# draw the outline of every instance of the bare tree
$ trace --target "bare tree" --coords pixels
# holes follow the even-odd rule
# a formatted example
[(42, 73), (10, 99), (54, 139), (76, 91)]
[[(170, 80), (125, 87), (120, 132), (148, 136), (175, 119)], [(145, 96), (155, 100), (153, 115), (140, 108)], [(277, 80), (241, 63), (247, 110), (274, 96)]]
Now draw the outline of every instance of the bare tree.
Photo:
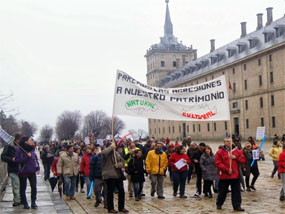
[[(125, 127), (125, 123), (119, 118), (115, 116), (113, 119), (114, 119), (114, 136), (121, 133), (121, 132)], [(112, 119), (110, 116), (106, 122), (105, 126), (104, 133), (105, 136), (113, 134), (112, 133)]]
[(41, 141), (48, 141), (46, 142), (50, 141), (53, 135), (53, 128), (51, 126), (47, 125), (46, 125), (43, 127), (42, 128), (40, 132), (40, 137)]
[(73, 138), (76, 132), (80, 127), (82, 120), (82, 116), (80, 112), (76, 110), (77, 111), (65, 111), (60, 115), (58, 116), (56, 126), (56, 133), (57, 137), (61, 140), (68, 140)]
[(99, 111), (93, 111), (84, 117), (84, 123), (82, 131), (83, 136), (89, 136), (94, 133), (98, 137), (103, 138), (106, 136), (103, 136), (105, 132), (104, 130), (107, 122), (108, 121), (108, 117), (106, 113), (102, 111), (98, 110)]
[(22, 121), (21, 122), (21, 132), (23, 136), (31, 137), (34, 136), (35, 132), (36, 134), (37, 128), (36, 124), (32, 122)]

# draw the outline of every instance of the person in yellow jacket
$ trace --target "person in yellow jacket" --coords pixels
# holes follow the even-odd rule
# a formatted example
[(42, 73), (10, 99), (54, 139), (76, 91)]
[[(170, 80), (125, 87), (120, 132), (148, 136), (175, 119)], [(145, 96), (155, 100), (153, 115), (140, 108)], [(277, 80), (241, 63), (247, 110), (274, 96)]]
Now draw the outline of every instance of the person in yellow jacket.
[(163, 192), (163, 185), (164, 173), (168, 165), (168, 161), (166, 153), (162, 151), (162, 149), (163, 145), (160, 143), (156, 143), (155, 148), (155, 149), (148, 152), (146, 159), (146, 171), (149, 175), (150, 173), (151, 187), (151, 196), (153, 197), (155, 193), (156, 191), (159, 199), (164, 199)]
[[(269, 152), (269, 154), (272, 158), (274, 167), (271, 175), (271, 178), (273, 178), (278, 169), (278, 162), (279, 156), (282, 151), (281, 142), (277, 140), (276, 139), (273, 143), (273, 145)], [(278, 178), (280, 178), (279, 172), (278, 174)]]

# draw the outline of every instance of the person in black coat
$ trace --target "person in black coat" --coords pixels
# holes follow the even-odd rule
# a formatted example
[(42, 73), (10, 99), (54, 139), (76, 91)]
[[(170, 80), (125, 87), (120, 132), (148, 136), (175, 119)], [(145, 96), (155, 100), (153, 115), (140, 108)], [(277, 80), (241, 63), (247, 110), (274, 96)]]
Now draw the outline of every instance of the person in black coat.
[(202, 142), (202, 143), (199, 144), (198, 149), (200, 149), (193, 153), (193, 160), (195, 167), (195, 172), (197, 176), (196, 187), (196, 192), (194, 196), (199, 198), (202, 192), (202, 170), (200, 166), (200, 159), (205, 150), (205, 148), (206, 144)]
[(140, 150), (136, 150), (135, 153), (135, 157), (131, 159), (131, 160), (128, 165), (128, 169), (129, 173), (131, 176), (131, 182), (132, 182), (134, 186), (135, 200), (138, 201), (141, 199), (141, 195), (143, 188), (143, 187), (145, 180), (144, 174), (145, 172), (143, 160), (142, 155), (142, 151)]
[(22, 136), (20, 134), (16, 134), (14, 137), (14, 142), (5, 146), (3, 151), (1, 155), (1, 159), (2, 161), (7, 163), (8, 173), (11, 180), (12, 189), (13, 193), (13, 206), (17, 206), (20, 205), (21, 201), (20, 200), (20, 183), (18, 173), (19, 167), (18, 163), (15, 162), (15, 159), (16, 147), (17, 149), (20, 142)]
[(54, 155), (51, 150), (49, 145), (45, 145), (43, 149), (43, 152), (41, 153), (41, 157), (44, 168), (44, 179), (45, 181), (49, 179), (50, 177), (50, 173), (51, 165), (54, 159)]

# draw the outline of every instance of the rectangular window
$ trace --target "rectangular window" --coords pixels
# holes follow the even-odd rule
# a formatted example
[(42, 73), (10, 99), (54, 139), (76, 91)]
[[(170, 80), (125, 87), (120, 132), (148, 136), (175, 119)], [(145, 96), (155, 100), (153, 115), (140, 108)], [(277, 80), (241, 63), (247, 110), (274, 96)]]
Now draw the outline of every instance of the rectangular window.
[(210, 131), (210, 125), (211, 124), (207, 123), (207, 129), (209, 133)]
[(169, 133), (171, 133), (171, 127), (169, 125)]
[(274, 96), (275, 95), (271, 95), (271, 106), (274, 106), (275, 105)]
[(160, 133), (160, 127), (159, 129), (159, 135)]
[(177, 62), (175, 61), (173, 61), (173, 67), (176, 67), (177, 66)]
[(245, 63), (243, 66), (244, 67), (244, 71), (246, 71), (247, 67)]
[(236, 83), (233, 83), (233, 91), (235, 94), (236, 90)]
[(207, 82), (208, 78), (207, 80), (207, 76), (205, 79), (205, 82)]
[(156, 129), (155, 127), (154, 132), (156, 135)]
[(264, 118), (262, 116), (261, 121), (261, 126), (264, 127)]
[(179, 126), (179, 133), (181, 133), (181, 126)]
[(273, 83), (274, 81), (274, 79), (273, 72), (270, 72), (270, 83)]
[(227, 130), (227, 122), (225, 122), (225, 130)]
[(175, 131), (175, 127), (173, 125), (173, 134)]
[(262, 77), (263, 76), (259, 75), (259, 86), (262, 86)]
[(272, 62), (272, 55), (269, 55), (269, 61)]
[(244, 80), (244, 89), (247, 90), (247, 80)]
[(249, 119), (246, 119), (246, 129), (249, 129)]
[(201, 127), (199, 123), (198, 125), (198, 131), (200, 132), (201, 131)]
[(214, 75), (212, 75), (212, 79), (214, 79)]
[(165, 67), (165, 61), (161, 61), (161, 67)]
[(258, 59), (258, 64), (260, 67), (261, 63), (261, 59)]
[(195, 132), (195, 124), (193, 124), (193, 132)]
[(248, 110), (248, 100), (245, 100), (245, 109)]
[(235, 68), (233, 68), (232, 71), (233, 74), (235, 74)]
[(260, 97), (260, 108), (263, 108), (263, 97)]
[(187, 125), (187, 133), (189, 133), (189, 125)]
[(165, 134), (165, 127), (163, 127), (163, 134)]
[(216, 122), (214, 122), (214, 131), (216, 131)]
[(273, 115), (272, 120), (272, 128), (275, 128), (276, 126), (275, 121), (275, 117)]
[(149, 130), (150, 136), (152, 134), (151, 127)]
[(238, 102), (233, 102), (232, 106), (234, 107), (232, 108), (238, 108)]

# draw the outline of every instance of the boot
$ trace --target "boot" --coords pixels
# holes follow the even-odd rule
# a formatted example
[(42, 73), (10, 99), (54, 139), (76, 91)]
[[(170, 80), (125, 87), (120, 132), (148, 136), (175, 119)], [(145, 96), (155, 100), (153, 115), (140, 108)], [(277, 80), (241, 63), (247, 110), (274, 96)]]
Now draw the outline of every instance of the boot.
[(24, 204), (24, 209), (30, 209), (30, 207), (28, 203), (26, 202), (22, 203)]
[(37, 209), (38, 207), (34, 199), (31, 204), (32, 209)]

